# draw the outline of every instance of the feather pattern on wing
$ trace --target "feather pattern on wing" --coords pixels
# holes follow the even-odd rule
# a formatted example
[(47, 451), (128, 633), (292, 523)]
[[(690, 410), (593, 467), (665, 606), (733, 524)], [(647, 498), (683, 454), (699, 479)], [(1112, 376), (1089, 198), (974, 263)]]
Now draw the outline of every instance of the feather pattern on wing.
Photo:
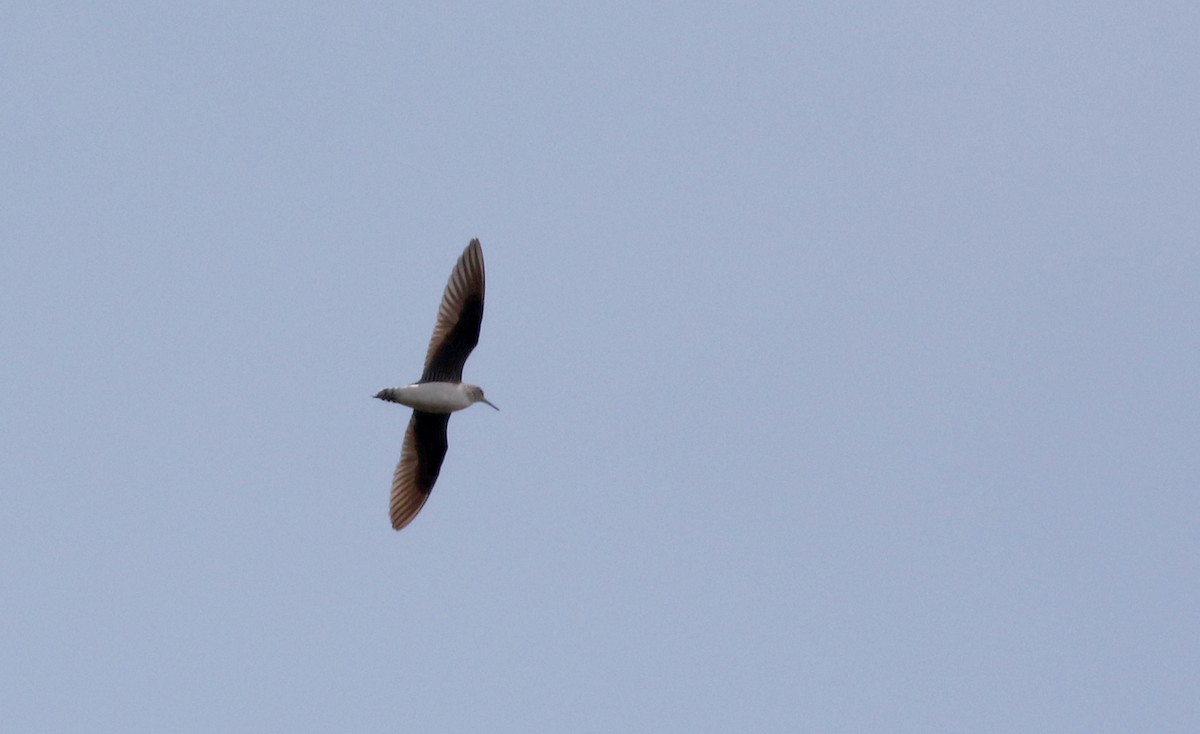
[(484, 306), (485, 286), (485, 274), (482, 250), (478, 239), (473, 239), (463, 251), (447, 283), (439, 309), (437, 319), (428, 349), (421, 382), (439, 381), (461, 382), (464, 363), (478, 342)]
[(390, 503), (390, 514), (394, 530), (400, 530), (413, 520), (428, 498), (437, 478), (448, 447), (446, 431), (450, 414), (440, 414), (414, 411), (404, 436), (401, 455), (393, 476)]

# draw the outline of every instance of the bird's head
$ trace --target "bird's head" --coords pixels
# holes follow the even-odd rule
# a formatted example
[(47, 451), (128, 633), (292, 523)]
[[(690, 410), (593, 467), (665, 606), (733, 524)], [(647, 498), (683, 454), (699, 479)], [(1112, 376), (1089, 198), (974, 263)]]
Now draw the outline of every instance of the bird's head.
[(486, 404), (498, 411), (498, 407), (491, 403), (485, 398), (483, 389), (481, 387), (474, 385), (464, 385), (467, 396), (471, 399), (472, 403), (481, 402)]

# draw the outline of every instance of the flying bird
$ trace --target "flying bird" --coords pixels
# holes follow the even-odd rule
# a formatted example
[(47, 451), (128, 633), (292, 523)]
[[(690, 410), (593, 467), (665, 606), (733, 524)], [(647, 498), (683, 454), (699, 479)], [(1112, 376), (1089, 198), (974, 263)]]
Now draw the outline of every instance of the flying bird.
[(478, 239), (473, 239), (461, 254), (445, 288), (420, 381), (401, 387), (386, 388), (375, 394), (376, 398), (402, 404), (414, 409), (403, 440), (400, 459), (393, 476), (390, 503), (390, 513), (393, 529), (400, 530), (411, 522), (427, 500), (439, 474), (447, 448), (447, 427), (450, 413), (464, 409), (478, 401), (499, 409), (484, 397), (481, 387), (462, 382), (462, 370), (466, 360), (478, 342), (484, 305), (485, 275), (482, 249)]

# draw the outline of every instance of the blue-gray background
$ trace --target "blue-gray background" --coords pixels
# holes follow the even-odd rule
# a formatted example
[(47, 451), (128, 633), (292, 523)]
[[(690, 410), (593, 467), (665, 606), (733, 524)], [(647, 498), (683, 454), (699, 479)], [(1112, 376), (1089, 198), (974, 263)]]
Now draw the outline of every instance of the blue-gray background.
[[(8, 6), (0, 24), (0, 337), (0, 483), (0, 723), (6, 731), (528, 731), (1193, 732), (1200, 729), (1200, 400), (1197, 383), (1200, 248), (1200, 12), (1193, 3), (675, 3), (567, 7), (557, 4), (46, 3)], [(387, 491), (408, 411), (369, 396), (418, 376), (441, 290), (463, 245), (480, 236), (490, 277), (483, 337), (465, 372), (503, 411), (474, 408), (452, 419), (449, 455), (434, 495), (414, 524), (398, 535), (387, 524)]]

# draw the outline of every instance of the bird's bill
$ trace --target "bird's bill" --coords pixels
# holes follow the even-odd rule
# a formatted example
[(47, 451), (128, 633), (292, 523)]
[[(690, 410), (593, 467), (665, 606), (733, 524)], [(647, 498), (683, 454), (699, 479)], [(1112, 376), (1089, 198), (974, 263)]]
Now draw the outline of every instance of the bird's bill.
[(486, 399), (481, 397), (479, 401), (483, 402), (498, 411), (499, 411), (499, 408)]

